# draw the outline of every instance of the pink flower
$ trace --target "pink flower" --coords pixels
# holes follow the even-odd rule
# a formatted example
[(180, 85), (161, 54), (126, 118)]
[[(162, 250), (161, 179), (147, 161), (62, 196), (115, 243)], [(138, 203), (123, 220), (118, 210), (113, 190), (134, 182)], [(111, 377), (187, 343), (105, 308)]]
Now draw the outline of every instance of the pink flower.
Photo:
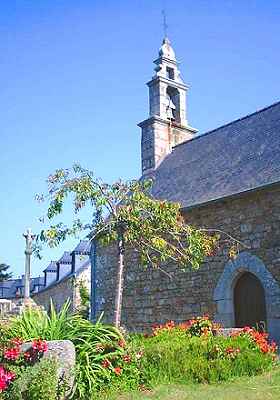
[(15, 373), (11, 371), (7, 371), (3, 366), (0, 366), (0, 392), (4, 391), (9, 385), (14, 378), (15, 380), (16, 375)]
[(6, 373), (6, 380), (9, 382), (13, 380), (14, 378), (15, 380), (16, 375), (13, 371), (9, 371), (7, 372)]

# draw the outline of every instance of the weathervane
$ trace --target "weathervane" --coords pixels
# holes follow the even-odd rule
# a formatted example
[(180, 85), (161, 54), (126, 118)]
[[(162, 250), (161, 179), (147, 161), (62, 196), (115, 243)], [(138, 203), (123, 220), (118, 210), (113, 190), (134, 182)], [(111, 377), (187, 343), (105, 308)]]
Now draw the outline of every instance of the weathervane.
[(163, 24), (164, 36), (166, 39), (167, 35), (167, 30), (168, 28), (166, 14), (165, 9), (162, 10), (163, 20)]

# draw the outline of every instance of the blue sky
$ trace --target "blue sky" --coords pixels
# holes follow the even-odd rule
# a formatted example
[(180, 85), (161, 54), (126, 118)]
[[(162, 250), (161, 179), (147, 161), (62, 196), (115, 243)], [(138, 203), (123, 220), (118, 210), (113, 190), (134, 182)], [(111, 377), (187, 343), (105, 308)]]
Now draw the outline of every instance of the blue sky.
[[(0, 260), (10, 264), (16, 277), (24, 270), (24, 241), (21, 233), (29, 226), (36, 232), (41, 228), (38, 219), (42, 211), (34, 200), (34, 195), (46, 189), (45, 179), (55, 168), (71, 166), (77, 160), (106, 180), (136, 177), (140, 175), (140, 130), (136, 124), (148, 116), (148, 92), (145, 84), (153, 74), (153, 61), (156, 57), (163, 36), (161, 11), (164, 4), (163, 0), (9, 0), (0, 3), (0, 87), (1, 189), (0, 212), (1, 229), (0, 242)], [(279, 100), (279, 36), (280, 2), (271, 0), (239, 0), (233, 1), (221, 0), (165, 1), (171, 42), (181, 63), (181, 74), (186, 83), (190, 83), (188, 118), (191, 125), (201, 133), (257, 110)], [(61, 249), (43, 251), (43, 261), (33, 261), (33, 274), (39, 274), (51, 258), (55, 259), (74, 244), (69, 243)], [(66, 218), (72, 218), (68, 212)]]

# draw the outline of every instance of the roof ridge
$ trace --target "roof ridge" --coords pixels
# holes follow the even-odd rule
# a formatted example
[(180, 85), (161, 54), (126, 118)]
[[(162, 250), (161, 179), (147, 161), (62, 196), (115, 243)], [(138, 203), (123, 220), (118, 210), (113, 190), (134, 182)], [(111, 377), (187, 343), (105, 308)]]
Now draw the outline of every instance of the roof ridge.
[(251, 117), (255, 115), (263, 112), (280, 104), (280, 101), (278, 101), (274, 103), (261, 109), (254, 112), (246, 115), (246, 116), (239, 118), (236, 119), (232, 121), (222, 125), (214, 129), (201, 134), (202, 135), (198, 135), (189, 140), (185, 141), (174, 146), (173, 149), (186, 144), (195, 140), (202, 138), (219, 130), (223, 128), (231, 125), (238, 122)]

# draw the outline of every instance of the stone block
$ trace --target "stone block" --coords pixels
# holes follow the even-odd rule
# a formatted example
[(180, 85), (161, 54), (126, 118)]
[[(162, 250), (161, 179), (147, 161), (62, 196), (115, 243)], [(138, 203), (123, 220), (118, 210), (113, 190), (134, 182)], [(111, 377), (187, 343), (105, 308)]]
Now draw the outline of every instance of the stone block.
[[(48, 347), (47, 352), (43, 354), (43, 358), (48, 358), (52, 359), (56, 361), (58, 365), (58, 375), (59, 379), (64, 379), (69, 387), (68, 394), (70, 394), (74, 384), (74, 372), (76, 356), (75, 355), (75, 348), (73, 344), (70, 340), (55, 340), (53, 341), (47, 341)], [(32, 345), (31, 341), (21, 345), (21, 350), (24, 352), (30, 349)]]

